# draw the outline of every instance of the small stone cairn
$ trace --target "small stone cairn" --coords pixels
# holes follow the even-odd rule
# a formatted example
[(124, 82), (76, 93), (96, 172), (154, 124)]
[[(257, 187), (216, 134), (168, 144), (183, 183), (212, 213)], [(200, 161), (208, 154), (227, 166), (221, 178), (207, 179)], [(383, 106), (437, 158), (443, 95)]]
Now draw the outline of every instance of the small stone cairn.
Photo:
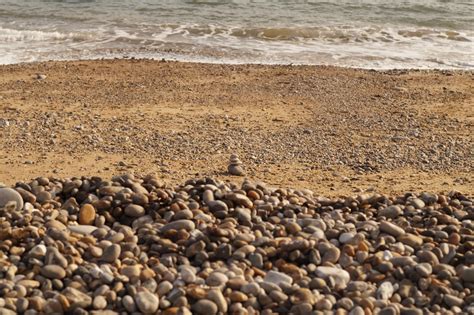
[(232, 175), (238, 176), (242, 176), (245, 175), (245, 172), (242, 166), (243, 163), (242, 162), (239, 158), (237, 154), (231, 154), (229, 163), (228, 168), (228, 173)]

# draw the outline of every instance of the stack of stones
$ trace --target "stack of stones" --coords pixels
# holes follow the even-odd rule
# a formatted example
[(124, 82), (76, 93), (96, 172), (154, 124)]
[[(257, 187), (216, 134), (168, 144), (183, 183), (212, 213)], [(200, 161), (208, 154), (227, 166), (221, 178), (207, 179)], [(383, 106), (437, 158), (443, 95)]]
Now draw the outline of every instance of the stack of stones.
[(0, 211), (0, 314), (169, 314), (333, 314), (466, 314), (474, 312), (474, 211), (472, 199), (458, 192), (445, 194), (411, 193), (395, 196), (372, 193), (333, 199), (315, 196), (310, 190), (272, 188), (262, 183), (246, 181), (240, 186), (207, 178), (191, 180), (178, 187), (168, 187), (155, 176), (140, 178), (125, 174), (106, 181), (98, 177), (62, 179), (38, 178), (29, 183), (19, 183), (12, 189), (0, 188), (0, 200), (4, 206)]
[(242, 164), (243, 164), (239, 158), (237, 154), (231, 154), (228, 167), (228, 172), (229, 174), (237, 176), (241, 176), (245, 175), (245, 173)]

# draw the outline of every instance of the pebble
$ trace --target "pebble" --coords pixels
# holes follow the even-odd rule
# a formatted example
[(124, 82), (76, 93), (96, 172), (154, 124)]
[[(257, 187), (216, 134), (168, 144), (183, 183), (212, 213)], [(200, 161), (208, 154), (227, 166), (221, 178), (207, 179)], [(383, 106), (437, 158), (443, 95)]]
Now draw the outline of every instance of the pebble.
[(265, 276), (264, 281), (267, 282), (275, 284), (279, 286), (281, 286), (281, 284), (292, 284), (293, 280), (291, 277), (283, 273), (275, 271), (269, 271)]
[(134, 298), (137, 308), (144, 314), (151, 314), (155, 313), (158, 309), (159, 305), (159, 299), (157, 295), (151, 293), (146, 290), (137, 293)]
[(345, 289), (350, 280), (350, 276), (348, 272), (344, 270), (338, 268), (332, 267), (320, 266), (316, 268), (316, 274), (320, 277), (324, 279), (333, 278), (335, 281), (335, 286), (339, 289)]
[(207, 297), (210, 300), (216, 304), (219, 312), (226, 313), (227, 313), (228, 309), (228, 305), (227, 301), (221, 291), (217, 289), (213, 289), (208, 292)]
[(79, 214), (79, 224), (84, 225), (91, 225), (93, 224), (95, 220), (96, 214), (95, 208), (91, 205), (90, 204), (86, 204), (81, 207)]
[(474, 282), (474, 267), (470, 267), (472, 268), (467, 268), (463, 270), (461, 274), (461, 278), (463, 281), (470, 282)]
[(213, 272), (208, 276), (206, 280), (206, 284), (210, 286), (221, 286), (227, 283), (229, 279), (228, 278), (226, 275), (220, 272)]
[(0, 273), (2, 277), (0, 307), (31, 315), (38, 313), (99, 314), (218, 314), (270, 314), (274, 313), (295, 314), (420, 314), (420, 310), (436, 313), (469, 313), (474, 298), (471, 292), (474, 275), (472, 245), (474, 240), (472, 200), (456, 191), (448, 195), (408, 194), (393, 197), (371, 192), (354, 197), (329, 198), (317, 197), (305, 190), (275, 188), (247, 180), (239, 185), (210, 178), (192, 179), (177, 187), (166, 186), (155, 176), (140, 177), (121, 175), (107, 181), (96, 177), (65, 180), (40, 178), (30, 183), (19, 183), (16, 188), (27, 203), (18, 211), (0, 208)]
[(107, 246), (103, 252), (103, 254), (101, 258), (101, 260), (106, 262), (111, 263), (115, 262), (119, 257), (121, 253), (121, 248), (120, 246), (116, 244), (112, 244), (112, 245)]
[(230, 157), (229, 161), (228, 170), (229, 174), (237, 176), (241, 176), (245, 175), (245, 172), (242, 166), (243, 163), (241, 161), (238, 156), (239, 155), (233, 154)]
[(208, 315), (212, 315), (217, 314), (218, 310), (218, 308), (216, 304), (210, 300), (206, 299), (201, 299), (194, 303), (191, 308), (195, 313), (199, 314)]
[(394, 219), (403, 214), (403, 213), (402, 209), (398, 206), (394, 205), (390, 206), (389, 206), (379, 211), (378, 215), (381, 216), (391, 219)]
[(161, 232), (164, 233), (170, 230), (178, 230), (183, 229), (187, 231), (191, 231), (195, 229), (195, 224), (193, 221), (189, 220), (178, 220), (167, 224), (160, 229)]
[(89, 235), (93, 233), (93, 232), (97, 230), (97, 228), (96, 226), (88, 225), (70, 225), (67, 227), (71, 232), (83, 235)]
[(14, 208), (18, 211), (22, 209), (24, 204), (22, 196), (15, 190), (11, 188), (0, 188), (0, 208), (2, 208), (9, 204), (13, 203), (14, 204), (16, 208)]
[(50, 279), (62, 279), (66, 276), (66, 272), (61, 266), (57, 265), (46, 265), (42, 267), (41, 272), (42, 275)]
[(382, 221), (380, 224), (380, 231), (394, 236), (397, 237), (398, 237), (405, 234), (405, 231), (400, 227), (394, 224), (387, 221)]
[(125, 214), (131, 217), (140, 217), (144, 215), (145, 215), (145, 210), (142, 206), (134, 204), (130, 204), (124, 209)]

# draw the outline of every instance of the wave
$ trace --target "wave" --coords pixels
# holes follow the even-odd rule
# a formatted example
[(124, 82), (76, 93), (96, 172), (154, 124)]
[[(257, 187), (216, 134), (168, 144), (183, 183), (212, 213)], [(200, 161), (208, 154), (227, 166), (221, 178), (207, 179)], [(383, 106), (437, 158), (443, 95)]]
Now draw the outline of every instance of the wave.
[(177, 60), (234, 63), (301, 64), (321, 64), (380, 69), (395, 68), (443, 68), (470, 69), (474, 68), (469, 52), (472, 51), (473, 32), (410, 27), (389, 27), (345, 25), (301, 27), (248, 27), (213, 24), (148, 24), (144, 23), (123, 25), (114, 22), (91, 29), (83, 29), (73, 32), (59, 31), (51, 25), (51, 31), (25, 29), (23, 30), (0, 27), (0, 56), (5, 52), (10, 53), (0, 58), (0, 63), (26, 62), (55, 59), (68, 60), (128, 56), (154, 58), (169, 58)]
[(87, 38), (87, 36), (82, 35), (74, 33), (63, 33), (56, 31), (50, 31), (28, 30), (22, 30), (0, 27), (0, 43), (17, 42), (27, 42), (48, 41), (52, 41), (68, 39), (79, 40)]

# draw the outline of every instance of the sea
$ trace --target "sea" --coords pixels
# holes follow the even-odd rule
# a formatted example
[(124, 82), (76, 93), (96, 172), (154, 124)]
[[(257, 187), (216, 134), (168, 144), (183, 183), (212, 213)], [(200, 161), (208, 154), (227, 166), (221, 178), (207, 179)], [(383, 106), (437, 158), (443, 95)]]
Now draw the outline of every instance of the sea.
[(331, 0), (281, 1), (259, 0), (181, 0), (166, 1), (144, 0), (0, 0), (0, 65), (51, 60), (76, 60), (110, 58), (147, 58), (184, 61), (239, 64), (245, 63), (256, 64), (330, 65), (372, 69), (474, 69), (474, 0)]

